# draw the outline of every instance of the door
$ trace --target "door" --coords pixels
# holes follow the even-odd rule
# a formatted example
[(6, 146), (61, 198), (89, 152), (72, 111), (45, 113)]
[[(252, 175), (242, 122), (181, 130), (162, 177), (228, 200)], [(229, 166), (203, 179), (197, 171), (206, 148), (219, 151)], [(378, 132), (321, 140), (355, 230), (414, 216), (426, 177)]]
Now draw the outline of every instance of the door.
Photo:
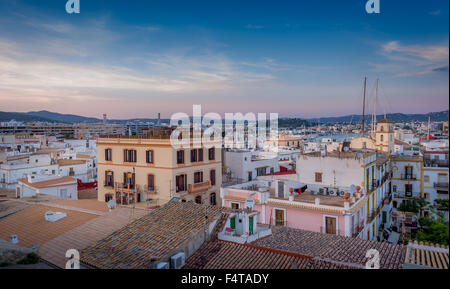
[(336, 218), (332, 217), (326, 217), (326, 233), (329, 234), (336, 234)]
[(236, 218), (234, 217), (233, 216), (230, 220), (230, 228), (234, 230), (235, 230), (236, 226)]
[(254, 219), (253, 215), (252, 217), (249, 217), (249, 235), (252, 235), (253, 233)]
[(248, 173), (248, 181), (252, 181), (252, 173), (250, 170)]
[(284, 211), (282, 210), (275, 209), (275, 225), (280, 226), (284, 226), (285, 222), (284, 217)]

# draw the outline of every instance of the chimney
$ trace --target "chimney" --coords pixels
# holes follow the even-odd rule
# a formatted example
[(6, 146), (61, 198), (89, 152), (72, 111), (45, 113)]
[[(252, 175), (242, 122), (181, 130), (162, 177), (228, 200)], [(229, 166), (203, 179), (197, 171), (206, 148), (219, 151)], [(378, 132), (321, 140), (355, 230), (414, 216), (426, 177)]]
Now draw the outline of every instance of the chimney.
[(294, 189), (292, 188), (290, 188), (289, 191), (290, 192), (289, 197), (289, 201), (294, 201), (294, 194), (293, 193)]

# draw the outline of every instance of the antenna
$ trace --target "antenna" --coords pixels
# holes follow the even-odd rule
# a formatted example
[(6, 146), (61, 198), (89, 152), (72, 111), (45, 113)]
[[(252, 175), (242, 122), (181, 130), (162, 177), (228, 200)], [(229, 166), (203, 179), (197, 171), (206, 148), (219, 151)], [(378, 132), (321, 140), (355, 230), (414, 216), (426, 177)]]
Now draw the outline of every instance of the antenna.
[(373, 121), (372, 130), (375, 134), (376, 128), (377, 117), (376, 110), (377, 103), (378, 89), (378, 84), (379, 80), (377, 77), (376, 82), (376, 90), (374, 102), (374, 110)]
[(364, 137), (365, 131), (365, 103), (366, 91), (366, 87), (367, 77), (365, 77), (364, 80), (364, 85), (363, 100), (363, 104), (362, 121), (362, 137)]

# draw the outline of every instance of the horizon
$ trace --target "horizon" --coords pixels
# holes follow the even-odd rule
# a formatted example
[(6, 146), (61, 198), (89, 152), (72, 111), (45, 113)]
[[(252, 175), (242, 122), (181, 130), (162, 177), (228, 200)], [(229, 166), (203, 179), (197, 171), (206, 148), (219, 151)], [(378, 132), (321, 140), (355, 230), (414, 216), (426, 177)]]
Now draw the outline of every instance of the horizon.
[[(346, 115), (328, 116), (324, 116), (307, 118), (299, 116), (287, 116), (279, 115), (280, 119), (288, 118), (289, 119), (293, 119), (298, 118), (296, 119), (311, 120), (318, 120), (322, 118), (326, 119), (327, 118), (340, 118), (344, 117), (355, 116), (359, 117), (363, 114), (344, 114)], [(87, 118), (95, 118), (102, 122), (102, 118), (97, 117), (93, 116), (88, 116), (80, 114), (64, 113), (46, 110), (32, 111), (23, 112), (13, 111), (0, 111), (0, 112), (11, 113), (22, 113), (22, 114), (43, 112), (60, 114), (63, 115), (70, 115), (82, 117)], [(386, 113), (386, 115), (398, 114), (411, 115), (424, 115), (428, 114), (437, 113), (448, 112), (449, 110), (448, 108), (444, 110), (421, 113), (408, 113), (396, 112)], [(118, 118), (108, 118), (106, 119), (112, 121), (116, 120), (121, 121), (135, 119), (152, 119), (156, 121), (157, 117), (153, 117), (147, 116), (149, 117), (140, 117)], [(165, 117), (161, 116), (161, 120), (167, 120), (172, 117)], [(366, 113), (365, 116), (369, 116), (374, 115), (370, 113)], [(384, 115), (382, 114), (378, 114), (377, 112), (377, 117)], [(192, 114), (188, 114), (189, 117), (192, 118)], [(206, 113), (202, 113), (202, 118), (204, 115)], [(367, 119), (366, 121), (370, 122), (371, 120)], [(224, 116), (224, 113), (219, 115)], [(234, 113), (240, 113), (238, 111)], [(246, 112), (240, 112), (245, 113)]]
[(363, 0), (290, 2), (276, 3), (261, 0), (257, 6), (250, 2), (229, 1), (225, 3), (197, 2), (167, 2), (82, 1), (80, 14), (66, 14), (64, 1), (1, 0), (0, 7), (3, 13), (0, 24), (11, 29), (0, 31), (0, 96), (3, 111), (37, 111), (51, 108), (62, 113), (100, 117), (104, 112), (112, 119), (142, 118), (159, 112), (166, 117), (176, 112), (190, 112), (193, 104), (202, 104), (203, 109), (220, 113), (242, 111), (277, 113), (283, 117), (317, 118), (360, 114), (362, 109), (363, 79), (367, 76), (367, 113), (372, 112), (376, 78), (380, 79), (377, 113), (426, 113), (448, 109), (449, 84), (448, 79), (449, 1), (408, 1), (409, 5), (383, 0), (380, 14), (366, 14)]

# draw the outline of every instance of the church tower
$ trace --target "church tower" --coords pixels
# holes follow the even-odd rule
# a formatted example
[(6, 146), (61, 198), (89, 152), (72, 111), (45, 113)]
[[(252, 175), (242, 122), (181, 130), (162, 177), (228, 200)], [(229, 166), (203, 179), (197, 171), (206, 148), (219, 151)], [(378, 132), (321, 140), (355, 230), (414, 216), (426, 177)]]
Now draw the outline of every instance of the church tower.
[(393, 122), (387, 119), (383, 119), (377, 123), (376, 136), (375, 144), (378, 151), (380, 151), (388, 153), (392, 153), (394, 150), (394, 133)]

